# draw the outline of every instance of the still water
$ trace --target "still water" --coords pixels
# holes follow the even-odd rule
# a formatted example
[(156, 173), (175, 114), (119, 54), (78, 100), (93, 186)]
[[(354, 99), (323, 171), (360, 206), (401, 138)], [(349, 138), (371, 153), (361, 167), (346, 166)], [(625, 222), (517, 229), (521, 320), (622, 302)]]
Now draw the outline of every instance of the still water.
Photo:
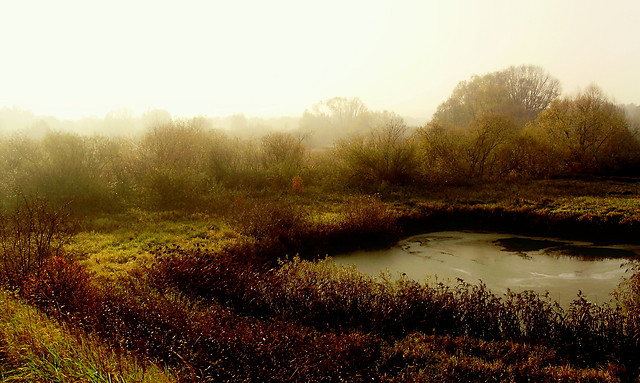
[(407, 277), (418, 281), (441, 282), (454, 285), (458, 278), (473, 284), (483, 281), (499, 297), (509, 289), (513, 291), (532, 290), (542, 293), (549, 291), (551, 298), (566, 306), (576, 297), (579, 290), (590, 300), (598, 303), (609, 302), (611, 294), (626, 273), (625, 263), (640, 255), (640, 247), (628, 245), (597, 245), (590, 243), (492, 233), (451, 231), (424, 234), (411, 237), (401, 241), (395, 247), (373, 251), (360, 251), (334, 257), (336, 264), (353, 264), (361, 271), (374, 276), (379, 276), (381, 272), (389, 272), (393, 278), (405, 273)]

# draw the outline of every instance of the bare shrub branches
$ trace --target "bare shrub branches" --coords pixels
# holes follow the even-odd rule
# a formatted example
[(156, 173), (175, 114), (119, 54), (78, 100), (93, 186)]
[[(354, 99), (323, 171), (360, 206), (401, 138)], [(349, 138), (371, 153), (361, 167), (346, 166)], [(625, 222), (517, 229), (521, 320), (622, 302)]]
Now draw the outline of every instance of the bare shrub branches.
[(63, 247), (70, 239), (74, 233), (74, 228), (71, 224), (68, 212), (61, 209), (55, 210), (50, 208), (45, 200), (22, 196), (11, 211), (1, 211), (0, 216), (0, 282), (10, 288), (20, 287), (28, 275), (37, 271), (43, 264), (46, 259), (63, 255)]

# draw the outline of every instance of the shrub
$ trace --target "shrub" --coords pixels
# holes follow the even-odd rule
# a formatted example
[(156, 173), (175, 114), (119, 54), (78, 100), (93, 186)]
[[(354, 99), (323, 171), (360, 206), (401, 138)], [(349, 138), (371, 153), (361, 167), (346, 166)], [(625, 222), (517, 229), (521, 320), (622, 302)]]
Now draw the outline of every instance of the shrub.
[(84, 320), (96, 309), (95, 290), (91, 283), (90, 276), (86, 269), (75, 262), (68, 261), (61, 257), (55, 256), (44, 261), (42, 267), (28, 277), (20, 293), (28, 302), (45, 310), (58, 314), (76, 316), (81, 315), (76, 319)]
[(308, 214), (300, 208), (286, 202), (278, 201), (263, 201), (244, 199), (240, 199), (232, 207), (230, 222), (239, 232), (256, 240), (265, 240), (269, 239), (280, 240), (293, 237), (295, 233), (304, 228)]
[(437, 336), (414, 333), (396, 342), (383, 353), (380, 363), (384, 382), (393, 382), (526, 382), (620, 382), (615, 369), (610, 366), (603, 368), (579, 368), (558, 357), (554, 350), (544, 347), (508, 342), (488, 342), (468, 337)]
[(345, 163), (345, 175), (348, 181), (366, 189), (374, 185), (382, 186), (407, 184), (413, 181), (417, 167), (415, 144), (410, 140), (406, 125), (400, 116), (391, 114), (382, 116), (378, 127), (372, 130), (365, 136), (354, 136), (347, 140), (340, 141), (335, 154)]
[(42, 267), (46, 259), (56, 256), (64, 256), (63, 246), (70, 240), (75, 231), (67, 211), (62, 209), (51, 209), (46, 200), (22, 196), (14, 207), (13, 211), (0, 213), (0, 247), (2, 252), (0, 256), (0, 273), (1, 283), (10, 288), (19, 288), (28, 277)]
[(352, 199), (346, 202), (338, 212), (340, 218), (330, 223), (317, 227), (316, 230), (325, 236), (321, 242), (329, 251), (346, 251), (361, 248), (378, 248), (395, 243), (400, 237), (401, 229), (398, 223), (397, 214), (385, 203), (380, 200), (379, 196), (364, 195)]
[(144, 202), (152, 209), (192, 209), (202, 204), (213, 184), (210, 171), (210, 157), (214, 149), (216, 138), (212, 131), (203, 128), (202, 121), (195, 119), (185, 121), (178, 121), (154, 127), (148, 130), (140, 141), (138, 149), (138, 160), (135, 164), (133, 173), (136, 177), (141, 190)]
[(230, 216), (231, 225), (235, 227), (237, 231), (251, 238), (259, 249), (249, 250), (247, 246), (241, 250), (253, 256), (257, 255), (265, 261), (273, 261), (284, 256), (290, 251), (298, 251), (302, 246), (303, 239), (307, 237), (309, 231), (308, 218), (308, 213), (300, 208), (282, 201), (262, 201), (242, 199), (231, 205), (232, 210)]
[(270, 183), (272, 187), (284, 188), (290, 180), (300, 173), (303, 165), (306, 150), (299, 139), (288, 133), (275, 132), (265, 135), (261, 140), (261, 160), (263, 171)]

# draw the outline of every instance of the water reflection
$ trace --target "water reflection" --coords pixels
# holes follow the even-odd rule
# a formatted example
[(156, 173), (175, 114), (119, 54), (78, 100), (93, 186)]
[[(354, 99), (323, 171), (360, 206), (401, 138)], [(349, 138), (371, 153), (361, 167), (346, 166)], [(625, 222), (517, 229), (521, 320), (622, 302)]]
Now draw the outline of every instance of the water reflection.
[(583, 244), (567, 242), (562, 242), (545, 239), (537, 239), (521, 237), (510, 237), (492, 241), (506, 251), (526, 255), (526, 253), (536, 251), (543, 251), (545, 255), (564, 256), (574, 257), (582, 261), (599, 261), (603, 259), (613, 259), (617, 258), (628, 259), (634, 258), (638, 255), (635, 250), (611, 246), (607, 247), (597, 246), (590, 244)]
[(436, 232), (407, 238), (390, 249), (375, 251), (362, 251), (335, 257), (336, 262), (342, 264), (354, 264), (362, 271), (372, 275), (377, 275), (386, 270), (394, 277), (404, 273), (410, 278), (422, 281), (427, 280), (454, 284), (458, 277), (470, 283), (476, 283), (481, 280), (492, 290), (498, 294), (505, 293), (509, 288), (513, 291), (532, 290), (542, 293), (548, 291), (552, 298), (566, 306), (581, 291), (591, 300), (601, 303), (610, 300), (610, 295), (625, 274), (624, 264), (640, 255), (640, 247), (613, 245), (602, 246), (584, 242), (577, 242), (494, 233), (462, 232)]

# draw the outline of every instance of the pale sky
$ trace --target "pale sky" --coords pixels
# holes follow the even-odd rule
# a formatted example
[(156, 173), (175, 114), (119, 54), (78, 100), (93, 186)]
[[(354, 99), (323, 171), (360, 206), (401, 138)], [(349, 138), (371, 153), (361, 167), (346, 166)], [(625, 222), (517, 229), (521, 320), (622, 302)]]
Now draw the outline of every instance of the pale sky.
[(332, 0), (313, 1), (297, 0), (103, 0), (0, 0), (0, 106), (13, 106), (63, 118), (101, 117), (111, 110), (128, 107), (138, 114), (157, 107), (181, 116), (223, 116), (240, 112), (254, 117), (299, 116), (314, 103), (333, 97), (359, 97), (372, 110), (390, 110), (405, 116), (429, 118), (439, 104), (446, 99), (459, 81), (514, 65), (537, 64), (559, 79), (566, 94), (595, 83), (619, 103), (640, 103), (640, 1), (636, 0), (481, 0), (372, 0), (366, 1)]

